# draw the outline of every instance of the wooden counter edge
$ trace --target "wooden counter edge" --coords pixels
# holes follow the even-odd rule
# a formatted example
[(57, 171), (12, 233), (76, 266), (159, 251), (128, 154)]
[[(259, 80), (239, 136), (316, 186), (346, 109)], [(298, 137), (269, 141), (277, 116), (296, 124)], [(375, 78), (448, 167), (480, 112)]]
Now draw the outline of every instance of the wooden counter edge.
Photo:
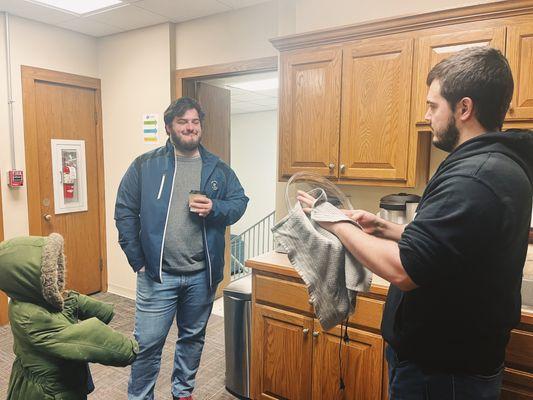
[[(284, 254), (274, 252), (270, 252), (245, 261), (245, 266), (256, 271), (271, 273), (301, 280), (301, 278), (297, 271), (291, 266), (286, 255)], [(369, 293), (386, 297), (388, 292), (388, 287), (383, 285), (376, 284), (372, 284), (370, 288)]]
[[(277, 253), (273, 251), (247, 260), (245, 263), (246, 267), (250, 268), (257, 271), (272, 273), (293, 278), (302, 279), (298, 273), (290, 264), (285, 254)], [(386, 286), (375, 284), (371, 284), (370, 293), (386, 297), (388, 292), (388, 287)], [(520, 323), (533, 326), (533, 311), (526, 310), (522, 310)]]
[(522, 310), (521, 314), (521, 318), (520, 323), (533, 326), (533, 312), (531, 311)]

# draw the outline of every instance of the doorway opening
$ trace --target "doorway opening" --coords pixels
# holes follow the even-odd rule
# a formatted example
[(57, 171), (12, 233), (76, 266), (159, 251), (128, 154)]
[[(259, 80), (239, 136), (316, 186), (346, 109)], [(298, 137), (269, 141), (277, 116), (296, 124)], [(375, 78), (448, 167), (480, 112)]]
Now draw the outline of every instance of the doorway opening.
[(276, 197), (278, 141), (277, 137), (278, 103), (278, 83), (277, 56), (238, 64), (231, 64), (177, 71), (177, 94), (196, 98), (207, 113), (203, 128), (203, 145), (228, 163), (235, 172), (250, 199), (247, 209), (241, 220), (228, 229), (226, 244), (226, 261), (224, 279), (219, 288), (219, 292), (232, 280), (245, 276), (249, 273), (244, 264), (245, 260), (273, 249), (273, 242), (270, 229), (273, 225)]

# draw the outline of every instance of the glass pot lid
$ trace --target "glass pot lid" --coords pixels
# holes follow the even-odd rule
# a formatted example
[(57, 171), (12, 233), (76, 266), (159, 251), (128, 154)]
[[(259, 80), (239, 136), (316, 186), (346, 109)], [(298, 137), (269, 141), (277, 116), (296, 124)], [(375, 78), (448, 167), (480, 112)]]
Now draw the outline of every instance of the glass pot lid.
[(291, 176), (287, 183), (285, 194), (285, 199), (288, 212), (296, 205), (297, 201), (296, 197), (298, 189), (309, 193), (315, 196), (323, 190), (329, 202), (338, 208), (353, 210), (353, 207), (348, 198), (338, 187), (325, 177), (314, 173), (306, 172), (298, 172)]

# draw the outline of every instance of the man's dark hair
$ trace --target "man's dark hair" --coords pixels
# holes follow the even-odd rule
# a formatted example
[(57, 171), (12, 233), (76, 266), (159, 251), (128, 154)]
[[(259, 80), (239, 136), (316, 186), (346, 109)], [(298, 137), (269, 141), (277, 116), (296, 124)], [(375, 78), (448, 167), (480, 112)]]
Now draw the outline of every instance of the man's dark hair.
[(197, 101), (189, 97), (181, 97), (171, 103), (164, 113), (164, 119), (165, 125), (170, 125), (175, 117), (181, 118), (188, 110), (194, 109), (198, 112), (199, 118), (201, 122), (204, 120), (205, 114), (200, 105)]
[(465, 49), (438, 63), (429, 73), (426, 82), (428, 86), (435, 80), (439, 80), (441, 94), (454, 110), (458, 101), (465, 97), (471, 98), (474, 106), (474, 113), (481, 126), (490, 131), (501, 130), (502, 125), (512, 97), (514, 86), (513, 78), (508, 61), (499, 50), (485, 46)]

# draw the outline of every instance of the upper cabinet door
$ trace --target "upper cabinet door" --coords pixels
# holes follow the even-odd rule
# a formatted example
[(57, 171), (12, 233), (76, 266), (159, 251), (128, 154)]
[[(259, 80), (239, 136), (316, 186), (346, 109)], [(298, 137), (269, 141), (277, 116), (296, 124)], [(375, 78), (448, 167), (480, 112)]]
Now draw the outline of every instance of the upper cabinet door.
[(509, 26), (507, 33), (507, 49), (506, 54), (512, 70), (514, 81), (514, 93), (510, 108), (506, 118), (507, 120), (528, 119), (533, 118), (533, 23), (526, 23), (517, 25)]
[(299, 171), (313, 172), (325, 176), (337, 176), (338, 170), (338, 150), (340, 115), (342, 50), (337, 47), (323, 50), (312, 49), (288, 53), (281, 55), (281, 75), (282, 79), (280, 103), (280, 144), (279, 148), (280, 166), (279, 176), (289, 176)]
[(425, 36), (418, 39), (417, 49), (418, 61), (415, 67), (417, 82), (415, 86), (417, 92), (414, 99), (416, 103), (415, 118), (415, 123), (426, 123), (424, 116), (427, 110), (426, 99), (428, 89), (426, 83), (427, 76), (432, 68), (440, 61), (465, 48), (475, 46), (490, 46), (499, 49), (504, 53), (505, 45), (505, 26), (476, 29), (472, 25), (472, 29), (467, 31), (457, 31), (448, 33)]
[(410, 126), (409, 121), (411, 97), (413, 46), (413, 39), (371, 39), (344, 46), (343, 63), (343, 83), (340, 158), (340, 178), (371, 180), (388, 180), (405, 181), (407, 177), (407, 166), (409, 147)]

